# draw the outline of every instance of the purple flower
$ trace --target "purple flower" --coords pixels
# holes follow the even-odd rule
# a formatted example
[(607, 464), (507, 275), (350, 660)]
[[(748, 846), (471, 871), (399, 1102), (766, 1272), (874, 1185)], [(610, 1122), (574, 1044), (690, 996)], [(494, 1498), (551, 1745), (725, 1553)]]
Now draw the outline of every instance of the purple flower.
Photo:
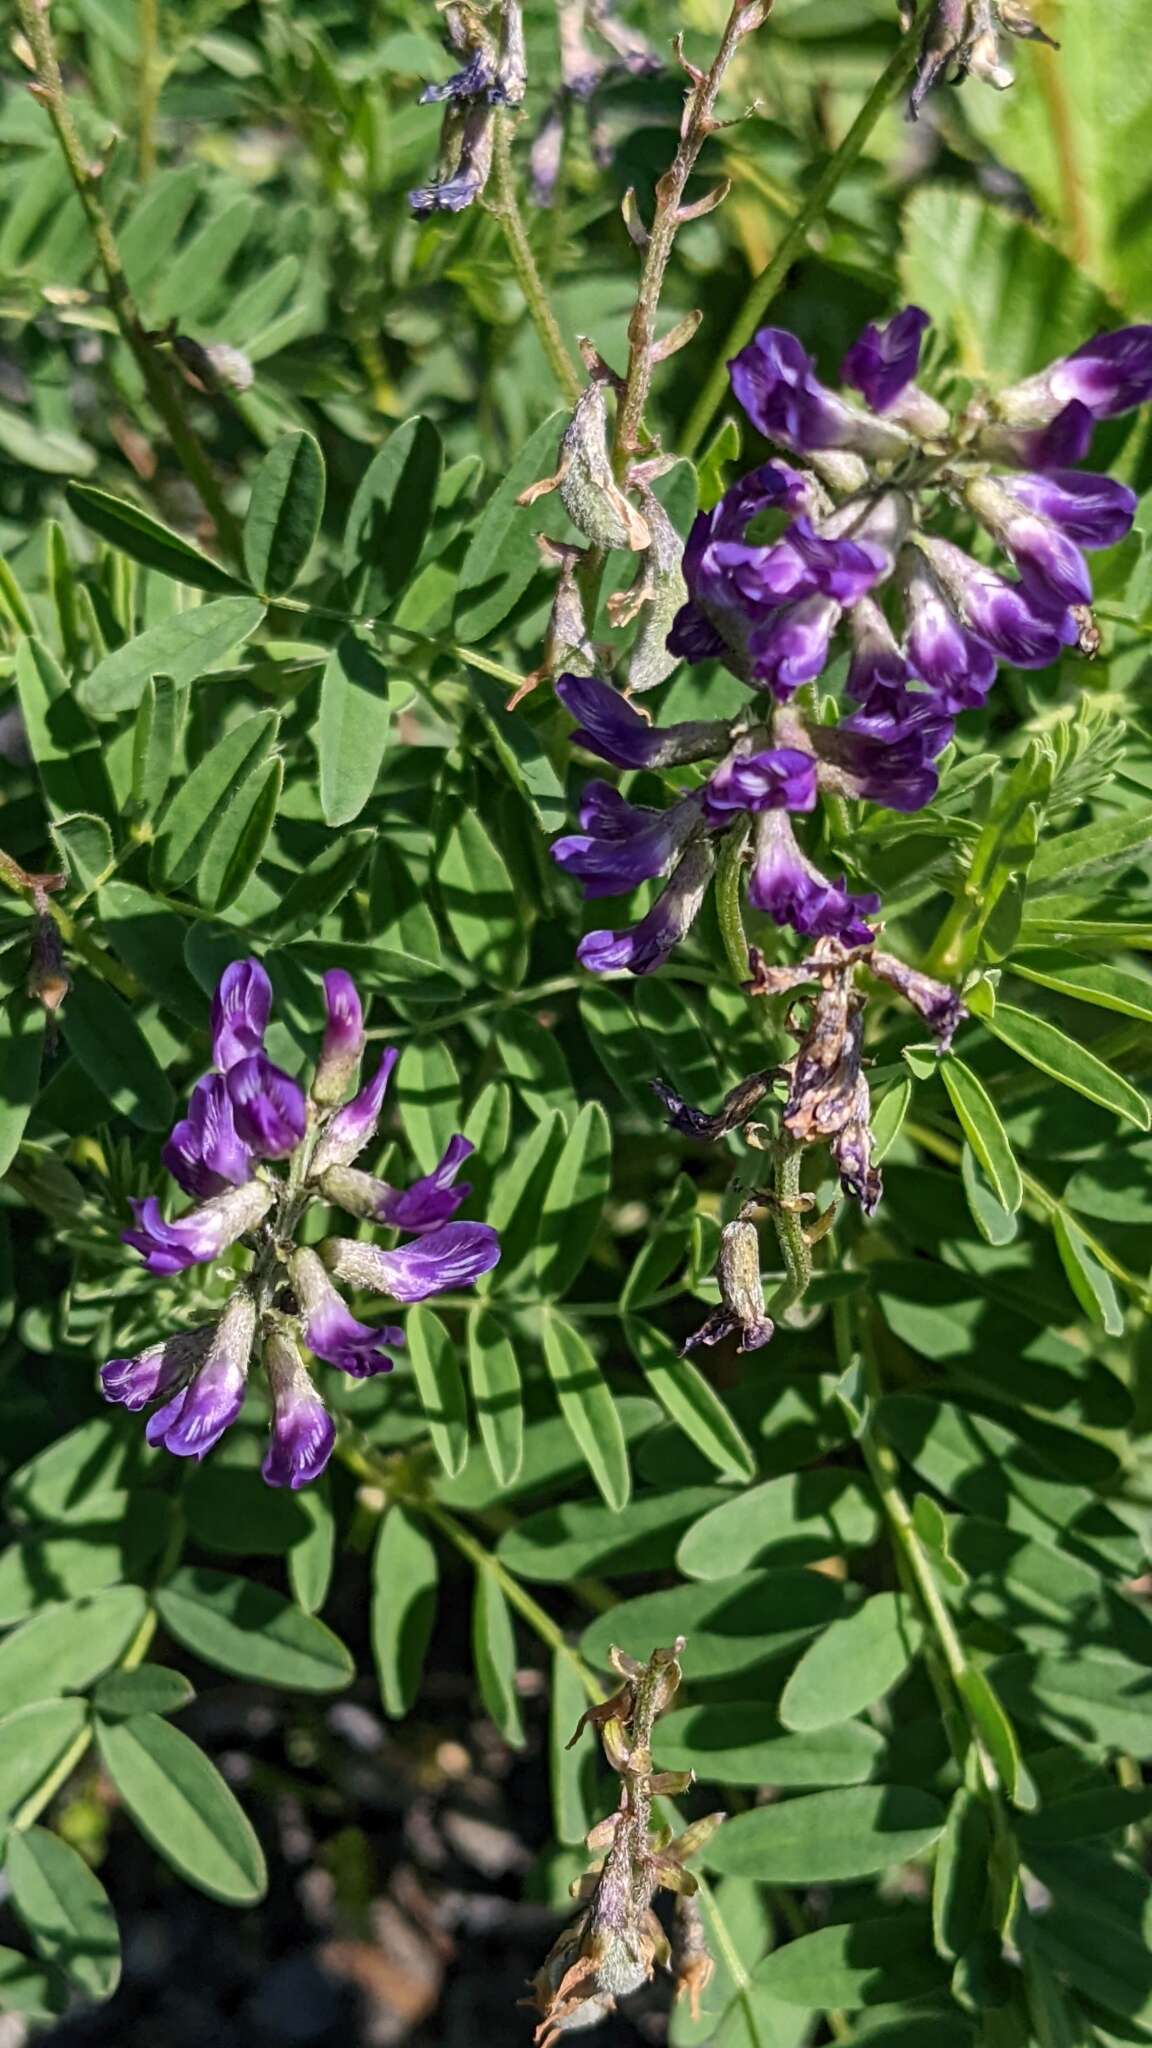
[(419, 96), (418, 104), (424, 104), (499, 97), (495, 92), (496, 76), (491, 52), (483, 48), (475, 49), (463, 67), (442, 83), (427, 85)]
[(1083, 459), (1090, 448), (1096, 423), (1092, 412), (1078, 400), (1072, 400), (1049, 423), (1041, 427), (1013, 426), (997, 421), (983, 427), (977, 435), (977, 452), (1039, 472), (1062, 469)]
[(1073, 644), (1078, 636), (1076, 624), (1064, 607), (1042, 609), (1035, 588), (1011, 584), (949, 542), (925, 538), (921, 543), (940, 582), (961, 615), (966, 626), (1002, 660), (1022, 668), (1044, 668), (1059, 659), (1063, 647)]
[(295, 1340), (283, 1329), (271, 1329), (262, 1348), (262, 1358), (271, 1394), (273, 1414), (271, 1436), (261, 1471), (266, 1484), (296, 1490), (320, 1476), (329, 1461), (335, 1443), (335, 1426), (306, 1369)]
[(384, 1051), (375, 1074), (350, 1102), (336, 1112), (318, 1141), (311, 1164), (310, 1177), (317, 1180), (329, 1167), (349, 1165), (371, 1140), (375, 1134), (389, 1079), (400, 1053), (390, 1047)]
[(342, 969), (333, 969), (323, 976), (327, 1017), (321, 1051), (311, 1091), (314, 1102), (326, 1107), (340, 1102), (355, 1075), (365, 1044), (362, 1004), (351, 976)]
[(393, 1326), (370, 1326), (357, 1321), (333, 1284), (323, 1263), (314, 1251), (302, 1247), (294, 1252), (289, 1263), (290, 1277), (304, 1324), (306, 1344), (316, 1357), (357, 1379), (391, 1371), (395, 1362), (383, 1347), (403, 1347), (404, 1331)]
[(186, 1192), (202, 1199), (217, 1194), (230, 1185), (241, 1185), (252, 1177), (252, 1154), (237, 1132), (227, 1080), (219, 1073), (204, 1076), (195, 1086), (190, 1097), (187, 1116), (175, 1125), (163, 1150), (164, 1165)]
[(806, 812), (814, 808), (817, 795), (816, 766), (811, 754), (789, 745), (747, 754), (732, 752), (711, 776), (705, 791), (707, 811), (711, 822), (718, 825), (730, 824), (732, 814), (779, 808)]
[(666, 647), (676, 658), (692, 665), (725, 658), (728, 650), (722, 635), (693, 600), (688, 599), (676, 614), (666, 640)]
[(185, 1382), (205, 1358), (215, 1333), (215, 1324), (210, 1324), (191, 1331), (174, 1333), (132, 1357), (111, 1359), (101, 1367), (99, 1376), (102, 1394), (107, 1401), (121, 1405), (135, 1413)]
[(823, 768), (821, 783), (841, 795), (863, 798), (892, 809), (910, 813), (921, 808), (935, 796), (939, 779), (934, 761), (953, 736), (953, 721), (926, 696), (909, 696), (904, 707), (857, 712), (837, 727), (817, 727), (810, 734)]
[(156, 1197), (131, 1201), (136, 1227), (121, 1234), (124, 1241), (142, 1253), (147, 1270), (155, 1274), (171, 1274), (218, 1257), (227, 1247), (257, 1227), (271, 1206), (274, 1192), (264, 1180), (255, 1180), (214, 1196), (172, 1223), (164, 1220)]
[(320, 1251), (326, 1265), (335, 1278), (409, 1304), (471, 1283), (499, 1263), (500, 1247), (496, 1231), (486, 1224), (452, 1222), (392, 1251), (351, 1239), (333, 1238), (326, 1240)]
[(852, 655), (844, 687), (846, 696), (868, 710), (882, 707), (892, 699), (902, 703), (913, 672), (901, 651), (881, 609), (873, 599), (864, 597), (853, 606), (848, 616), (852, 645)]
[(564, 871), (583, 882), (585, 898), (591, 899), (629, 891), (641, 882), (669, 872), (690, 835), (698, 828), (702, 805), (700, 795), (691, 793), (663, 811), (630, 805), (611, 785), (597, 780), (585, 787), (579, 812), (583, 832), (559, 838), (550, 849), (551, 857)]
[(1057, 360), (1040, 373), (1001, 393), (996, 404), (999, 415), (1010, 424), (1040, 425), (1054, 418), (1064, 407), (1074, 402), (1084, 405), (1095, 420), (1110, 418), (1131, 410), (1152, 398), (1152, 325), (1134, 325), (1096, 336), (1065, 357)]
[(935, 693), (942, 709), (953, 712), (981, 705), (996, 676), (996, 659), (991, 649), (965, 630), (921, 550), (906, 548), (899, 563), (904, 589), (907, 625), (906, 646), (913, 669)]
[(764, 436), (802, 453), (828, 449), (846, 449), (874, 459), (893, 459), (907, 452), (912, 444), (900, 428), (882, 422), (834, 395), (817, 379), (811, 358), (794, 335), (783, 329), (765, 328), (729, 363), (733, 391), (754, 424)]
[(240, 1060), (261, 1050), (272, 1004), (272, 988), (268, 975), (258, 960), (251, 958), (232, 963), (225, 971), (217, 987), (212, 1003), (211, 1022), (213, 1061), (216, 1068), (225, 1073)]
[(307, 1124), (307, 1103), (301, 1086), (260, 1051), (241, 1060), (228, 1071), (227, 1086), (234, 1109), (237, 1129), (247, 1144), (262, 1159), (276, 1159), (288, 1156), (303, 1140)]
[(647, 914), (633, 927), (618, 931), (600, 930), (587, 934), (577, 946), (577, 957), (583, 966), (596, 973), (626, 969), (635, 974), (649, 973), (662, 964), (695, 923), (716, 863), (712, 841), (702, 837), (691, 844), (682, 856), (669, 881)]
[(251, 1295), (243, 1288), (232, 1295), (224, 1310), (207, 1353), (183, 1389), (150, 1416), (145, 1432), (149, 1445), (162, 1445), (174, 1455), (202, 1460), (240, 1413), (245, 1397), (249, 1362), (255, 1327), (255, 1308)]
[(1082, 552), (1063, 528), (1041, 513), (1024, 507), (1010, 490), (990, 476), (973, 478), (965, 492), (966, 500), (986, 530), (1011, 557), (1026, 589), (1032, 589), (1049, 608), (1090, 603), (1092, 595), (1091, 578)]
[(763, 813), (758, 821), (748, 895), (752, 907), (767, 913), (779, 925), (789, 924), (803, 936), (835, 936), (848, 945), (869, 944), (874, 936), (862, 919), (879, 909), (879, 899), (873, 895), (851, 896), (843, 882), (834, 885), (808, 860), (798, 845), (786, 811), (774, 810)]
[(408, 204), (418, 219), (439, 213), (455, 213), (465, 210), (483, 193), (491, 171), (494, 142), (492, 107), (486, 103), (472, 101), (464, 114), (459, 134), (459, 151), (454, 169), (448, 176), (430, 185), (408, 191)]
[(566, 674), (557, 679), (556, 694), (579, 724), (571, 736), (572, 743), (622, 768), (671, 766), (716, 756), (726, 748), (729, 730), (726, 721), (691, 722), (660, 728), (653, 726), (611, 686), (594, 677)]
[(1129, 533), (1139, 503), (1134, 491), (1106, 476), (1056, 468), (1046, 474), (1005, 475), (998, 480), (1003, 490), (1024, 507), (1061, 528), (1070, 539), (1091, 550), (1114, 545)]
[(861, 391), (870, 409), (878, 414), (886, 411), (916, 375), (924, 332), (930, 323), (930, 316), (918, 307), (908, 306), (883, 327), (870, 322), (844, 357), (840, 371), (841, 381)]
[(452, 1137), (436, 1167), (401, 1191), (371, 1175), (346, 1166), (328, 1169), (320, 1184), (322, 1194), (352, 1214), (410, 1233), (423, 1233), (447, 1222), (471, 1192), (469, 1184), (454, 1185), (456, 1173), (475, 1148), (467, 1138), (458, 1134)]
[(751, 675), (756, 681), (767, 683), (779, 700), (786, 700), (799, 687), (820, 675), (827, 661), (831, 636), (843, 609), (835, 599), (820, 594), (781, 608), (748, 635), (748, 653)]

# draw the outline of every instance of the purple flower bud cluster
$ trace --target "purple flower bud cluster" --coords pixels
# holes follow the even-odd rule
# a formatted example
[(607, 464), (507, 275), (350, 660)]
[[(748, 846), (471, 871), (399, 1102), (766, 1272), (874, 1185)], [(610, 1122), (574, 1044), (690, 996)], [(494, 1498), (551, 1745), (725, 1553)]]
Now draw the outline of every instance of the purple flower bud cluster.
[[(133, 1203), (134, 1227), (123, 1234), (152, 1274), (167, 1276), (219, 1258), (237, 1244), (248, 1244), (254, 1260), (216, 1320), (104, 1365), (100, 1380), (105, 1397), (134, 1411), (148, 1407), (147, 1439), (179, 1456), (201, 1458), (217, 1443), (244, 1406), (253, 1351), (260, 1352), (272, 1413), (271, 1438), (262, 1473), (268, 1484), (297, 1488), (322, 1473), (333, 1450), (335, 1427), (305, 1362), (304, 1351), (357, 1379), (390, 1370), (404, 1331), (356, 1320), (331, 1276), (407, 1304), (472, 1283), (500, 1259), (499, 1238), (487, 1224), (452, 1220), (471, 1189), (455, 1179), (473, 1145), (454, 1135), (436, 1168), (401, 1190), (352, 1165), (375, 1135), (397, 1052), (385, 1049), (375, 1073), (349, 1100), (366, 1042), (360, 997), (348, 973), (336, 968), (324, 976), (327, 1023), (309, 1094), (267, 1056), (263, 1045), (272, 1005), (272, 985), (260, 962), (248, 958), (226, 969), (212, 1003), (213, 1070), (195, 1085), (187, 1111), (164, 1146), (165, 1164), (196, 1205), (168, 1221), (156, 1196)], [(335, 1236), (313, 1250), (295, 1244), (301, 1220), (314, 1200), (407, 1234), (412, 1241), (390, 1249)]]
[[(586, 788), (576, 832), (555, 842), (552, 857), (596, 899), (659, 879), (664, 888), (633, 928), (587, 934), (578, 953), (590, 970), (648, 972), (662, 964), (698, 914), (725, 835), (738, 833), (751, 906), (805, 937), (868, 946), (878, 899), (818, 870), (797, 837), (792, 815), (812, 812), (822, 794), (914, 813), (932, 800), (958, 716), (983, 704), (1001, 663), (1041, 670), (1075, 646), (1092, 647), (1091, 581), (1084, 551), (1113, 545), (1131, 529), (1137, 499), (1125, 485), (1078, 469), (1096, 425), (1152, 398), (1152, 325), (1101, 335), (1008, 391), (975, 397), (957, 418), (916, 382), (928, 315), (908, 306), (884, 326), (869, 325), (844, 357), (842, 379), (864, 402), (828, 390), (798, 339), (782, 329), (764, 329), (730, 364), (734, 391), (755, 427), (794, 459), (770, 459), (740, 479), (694, 525), (682, 560), (688, 599), (674, 620), (667, 647), (690, 664), (719, 660), (757, 694), (735, 718), (654, 726), (604, 679), (565, 674), (556, 691), (576, 721), (573, 742), (622, 770), (709, 766), (664, 809), (639, 807), (602, 780)], [(838, 722), (829, 723), (809, 691), (842, 643), (849, 655)], [(983, 538), (981, 555), (932, 530), (942, 505)], [(984, 558), (998, 549), (1008, 574)]]
[(521, 0), (501, 0), (498, 32), (492, 34), (479, 10), (461, 0), (448, 0), (442, 15), (449, 43), (463, 63), (444, 83), (426, 86), (420, 97), (421, 103), (442, 103), (445, 109), (440, 148), (441, 174), (435, 182), (408, 192), (409, 205), (418, 219), (436, 213), (455, 213), (467, 209), (485, 190), (493, 160), (495, 108), (520, 106), (527, 82)]

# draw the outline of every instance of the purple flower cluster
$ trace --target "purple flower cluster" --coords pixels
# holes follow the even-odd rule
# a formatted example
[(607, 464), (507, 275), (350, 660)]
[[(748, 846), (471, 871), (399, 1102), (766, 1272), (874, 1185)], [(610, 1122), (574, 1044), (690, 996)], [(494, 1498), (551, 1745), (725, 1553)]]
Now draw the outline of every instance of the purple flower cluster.
[[(105, 1364), (100, 1375), (105, 1397), (134, 1411), (151, 1406), (146, 1435), (178, 1456), (203, 1458), (241, 1412), (254, 1348), (259, 1347), (272, 1407), (272, 1430), (262, 1474), (271, 1485), (299, 1487), (323, 1472), (335, 1442), (333, 1421), (308, 1371), (301, 1349), (357, 1379), (390, 1370), (403, 1330), (358, 1322), (347, 1306), (331, 1275), (406, 1304), (470, 1283), (497, 1264), (498, 1236), (489, 1225), (451, 1220), (471, 1190), (455, 1178), (473, 1148), (464, 1136), (453, 1136), (436, 1168), (401, 1190), (352, 1165), (374, 1137), (397, 1053), (386, 1049), (373, 1077), (349, 1099), (365, 1045), (362, 1005), (352, 979), (340, 968), (324, 975), (327, 1025), (309, 1093), (267, 1057), (263, 1044), (272, 1004), (272, 985), (259, 961), (248, 959), (227, 968), (211, 1006), (213, 1070), (198, 1083), (164, 1150), (165, 1164), (196, 1205), (170, 1222), (155, 1197), (133, 1203), (134, 1227), (123, 1234), (153, 1274), (168, 1275), (214, 1260), (243, 1240), (255, 1252), (251, 1271), (231, 1294), (218, 1320)], [(299, 1222), (314, 1199), (408, 1234), (412, 1242), (389, 1249), (354, 1239), (330, 1238), (317, 1251), (294, 1244)]]
[[(552, 856), (595, 899), (659, 879), (665, 886), (634, 928), (591, 932), (578, 955), (592, 971), (660, 967), (698, 914), (725, 834), (736, 831), (749, 861), (748, 902), (803, 936), (867, 946), (878, 899), (822, 874), (800, 845), (789, 814), (811, 812), (823, 794), (914, 812), (936, 795), (939, 763), (961, 713), (984, 703), (1000, 663), (1039, 670), (1092, 638), (1091, 581), (1084, 551), (1113, 545), (1131, 529), (1137, 499), (1124, 484), (1073, 467), (1086, 455), (1095, 424), (1152, 398), (1152, 325), (1106, 333), (995, 398), (980, 394), (957, 419), (916, 382), (928, 315), (909, 306), (884, 326), (869, 325), (845, 356), (841, 377), (863, 404), (826, 388), (800, 342), (786, 330), (764, 329), (730, 364), (734, 391), (757, 430), (801, 462), (771, 459), (741, 478), (695, 523), (683, 556), (688, 598), (673, 623), (667, 646), (688, 663), (720, 660), (757, 694), (736, 718), (653, 726), (605, 680), (565, 674), (556, 689), (576, 721), (573, 742), (623, 770), (710, 766), (664, 809), (638, 807), (602, 780), (585, 790), (577, 832), (555, 842)], [(838, 723), (797, 693), (823, 675), (841, 633), (849, 656)], [(931, 527), (944, 502), (1007, 559), (1008, 575)]]

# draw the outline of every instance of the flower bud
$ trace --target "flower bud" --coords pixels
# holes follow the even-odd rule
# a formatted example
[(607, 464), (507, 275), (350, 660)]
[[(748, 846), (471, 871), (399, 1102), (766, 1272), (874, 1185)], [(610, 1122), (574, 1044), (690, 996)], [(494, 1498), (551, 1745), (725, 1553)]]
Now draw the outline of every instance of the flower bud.
[(297, 1489), (320, 1476), (329, 1461), (335, 1441), (335, 1426), (306, 1369), (297, 1344), (285, 1326), (277, 1321), (269, 1328), (263, 1342), (261, 1356), (270, 1391), (273, 1413), (271, 1436), (261, 1471), (266, 1484)]
[(342, 968), (328, 971), (323, 977), (327, 1015), (327, 1022), (311, 1091), (313, 1101), (320, 1107), (332, 1107), (343, 1100), (358, 1068), (365, 1042), (362, 1006), (353, 980)]
[(242, 1287), (229, 1298), (205, 1355), (184, 1388), (151, 1416), (145, 1432), (149, 1445), (162, 1445), (174, 1455), (202, 1460), (240, 1413), (244, 1400), (256, 1318), (254, 1301), (248, 1289)]
[(367, 1145), (375, 1134), (388, 1082), (399, 1055), (396, 1049), (388, 1048), (383, 1053), (375, 1074), (351, 1101), (337, 1111), (319, 1138), (312, 1157), (309, 1178), (318, 1181), (330, 1167), (349, 1165)]

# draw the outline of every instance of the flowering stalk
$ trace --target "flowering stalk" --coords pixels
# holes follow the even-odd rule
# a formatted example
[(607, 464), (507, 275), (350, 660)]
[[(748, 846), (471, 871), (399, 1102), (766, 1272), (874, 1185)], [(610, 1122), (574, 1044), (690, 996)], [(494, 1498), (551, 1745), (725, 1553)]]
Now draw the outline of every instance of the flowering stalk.
[[(375, 1135), (397, 1053), (386, 1049), (372, 1078), (347, 1100), (366, 1042), (361, 1001), (349, 976), (339, 968), (324, 976), (328, 1024), (309, 1093), (270, 1060), (262, 1047), (273, 1001), (270, 980), (260, 963), (249, 958), (227, 968), (212, 1003), (213, 1071), (203, 1077), (164, 1148), (165, 1165), (197, 1205), (169, 1222), (155, 1197), (134, 1203), (135, 1226), (123, 1234), (154, 1274), (172, 1275), (247, 1244), (254, 1258), (217, 1319), (193, 1331), (176, 1332), (132, 1357), (109, 1360), (100, 1373), (104, 1397), (133, 1410), (150, 1409), (146, 1435), (178, 1456), (204, 1458), (245, 1405), (252, 1351), (260, 1351), (272, 1410), (272, 1430), (262, 1475), (270, 1485), (298, 1488), (322, 1473), (334, 1446), (335, 1426), (309, 1372), (304, 1352), (357, 1379), (393, 1370), (392, 1351), (404, 1343), (402, 1329), (358, 1322), (333, 1281), (341, 1278), (405, 1304), (468, 1285), (499, 1261), (497, 1234), (487, 1225), (451, 1220), (470, 1190), (454, 1180), (472, 1145), (458, 1134), (433, 1172), (400, 1191), (351, 1166)], [(314, 1200), (407, 1232), (414, 1241), (389, 1250), (353, 1239), (330, 1238), (316, 1250), (295, 1243), (301, 1220)]]

